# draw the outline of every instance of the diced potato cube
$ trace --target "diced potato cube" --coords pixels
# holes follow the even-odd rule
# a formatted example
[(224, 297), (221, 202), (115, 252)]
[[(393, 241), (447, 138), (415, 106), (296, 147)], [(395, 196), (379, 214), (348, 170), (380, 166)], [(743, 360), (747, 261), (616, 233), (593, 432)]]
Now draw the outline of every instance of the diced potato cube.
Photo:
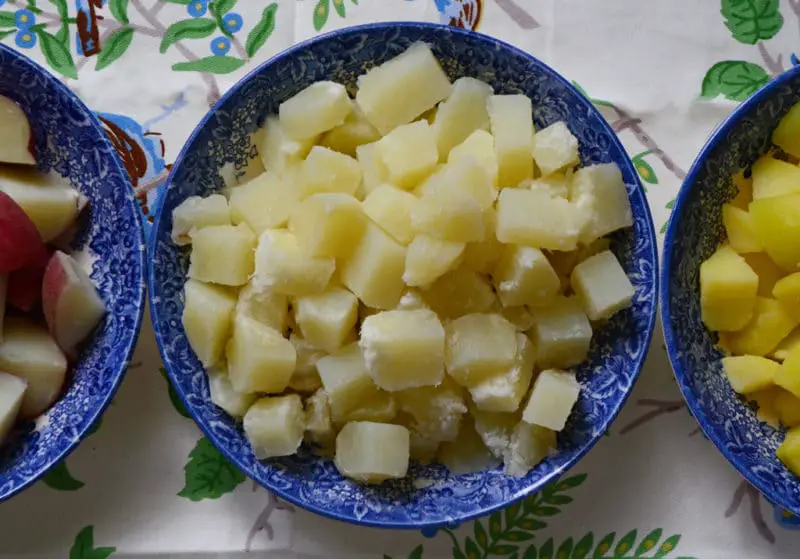
[(535, 319), (533, 314), (529, 308), (525, 306), (502, 307), (502, 305), (498, 305), (495, 311), (515, 326), (516, 330), (519, 332), (526, 332), (532, 329), (535, 324)]
[(533, 425), (521, 420), (514, 428), (509, 445), (509, 450), (504, 457), (504, 473), (509, 476), (520, 477), (524, 476), (539, 463), (545, 459), (556, 446), (556, 434), (551, 430), (537, 425)]
[(316, 365), (318, 360), (326, 355), (325, 352), (314, 347), (295, 331), (293, 331), (289, 338), (290, 342), (295, 346), (296, 354), (296, 363), (295, 370), (290, 379), (288, 387), (293, 390), (304, 393), (310, 393), (315, 391), (321, 387), (322, 383)]
[(397, 310), (414, 310), (427, 309), (429, 308), (420, 291), (412, 288), (404, 292), (397, 306)]
[(2, 445), (12, 428), (16, 422), (24, 397), (28, 384), (26, 380), (8, 373), (0, 372), (0, 445)]
[(365, 217), (360, 202), (351, 195), (342, 193), (320, 193), (311, 195), (296, 207), (290, 219), (289, 227), (295, 234), (304, 251), (316, 257), (342, 257), (347, 256), (359, 239), (365, 227)]
[(746, 179), (743, 172), (740, 172), (732, 177), (733, 182), (737, 187), (737, 195), (729, 202), (734, 206), (744, 210), (748, 209), (749, 205), (753, 198), (752, 193), (753, 191), (752, 176)]
[(353, 105), (343, 85), (329, 81), (317, 81), (281, 104), (279, 108), (279, 114), (280, 122), (286, 134), (292, 138), (301, 139), (315, 137), (342, 124), (353, 109)]
[(291, 232), (280, 230), (266, 230), (259, 238), (255, 259), (255, 274), (253, 282), (256, 289), (265, 289), (282, 294), (297, 296), (319, 293), (325, 289), (334, 271), (335, 261), (331, 257), (313, 257), (302, 248), (296, 236)]
[(412, 210), (412, 224), (416, 232), (426, 234), (433, 237), (456, 242), (471, 242), (484, 240), (485, 229), (481, 207), (472, 195), (459, 190), (449, 190), (436, 189), (425, 192)]
[(407, 190), (412, 189), (435, 169), (438, 159), (435, 137), (429, 125), (424, 121), (418, 121), (397, 128), (377, 142), (377, 154), (388, 174), (387, 179), (394, 185)]
[(518, 244), (552, 250), (567, 251), (576, 249), (579, 235), (584, 227), (585, 216), (578, 208), (563, 198), (554, 198), (540, 190), (529, 190), (508, 188), (501, 191), (498, 199), (496, 236), (500, 242)]
[(496, 299), (491, 286), (486, 278), (472, 271), (462, 268), (457, 269), (444, 275), (432, 284), (424, 289), (423, 297), (428, 306), (444, 319), (454, 319), (467, 314), (486, 312), (491, 309)]
[(236, 226), (228, 225), (206, 227), (195, 231), (191, 235), (193, 247), (190, 258), (190, 265), (187, 275), (191, 278), (205, 282), (231, 286), (240, 286), (246, 284), (253, 272), (254, 266), (254, 252), (256, 236), (245, 224)]
[(190, 231), (210, 226), (231, 225), (230, 213), (227, 199), (219, 194), (214, 194), (207, 197), (192, 196), (183, 201), (173, 212), (172, 240), (178, 245), (186, 245), (191, 243)]
[(492, 95), (487, 100), (487, 105), (498, 164), (498, 182), (501, 187), (515, 187), (525, 180), (533, 177), (534, 163), (532, 153), (534, 142), (534, 127), (532, 117), (532, 103), (530, 98), (521, 94), (515, 95)]
[(779, 343), (798, 325), (798, 318), (792, 317), (780, 303), (774, 299), (758, 297), (756, 303), (753, 316), (749, 323), (742, 329), (733, 333), (729, 340), (731, 350), (736, 354), (766, 355), (776, 348)]
[(496, 212), (492, 207), (483, 212), (485, 231), (485, 236), (482, 242), (467, 243), (462, 260), (463, 266), (469, 269), (482, 274), (490, 274), (501, 257), (503, 250), (503, 245), (498, 240), (496, 234), (496, 228), (497, 216)]
[(498, 162), (495, 150), (494, 138), (489, 132), (481, 130), (476, 130), (462, 143), (451, 150), (448, 159), (448, 163), (456, 163), (467, 158), (471, 158), (475, 160), (484, 171), (492, 185), (498, 186)]
[(775, 284), (786, 275), (786, 272), (781, 268), (764, 252), (758, 253), (750, 253), (742, 255), (745, 260), (758, 277), (758, 290), (757, 292), (759, 296), (770, 297), (773, 295), (773, 289)]
[(452, 441), (456, 439), (459, 433), (463, 417), (466, 413), (467, 409), (462, 388), (447, 377), (437, 386), (424, 386), (393, 393), (402, 411), (413, 418), (412, 426), (414, 431), (420, 434), (424, 439), (438, 443), (444, 441)]
[(742, 257), (737, 254), (729, 246), (723, 246), (700, 265), (701, 308), (703, 321), (709, 329), (716, 331), (736, 331), (747, 325), (751, 318), (755, 307), (759, 278)]
[(800, 320), (800, 271), (785, 277), (776, 282), (773, 288), (772, 294), (784, 307), (788, 312)]
[(235, 295), (224, 288), (189, 279), (184, 286), (184, 295), (185, 303), (182, 317), (182, 321), (189, 344), (204, 367), (210, 367), (217, 363), (222, 356), (227, 341), (231, 331), (232, 317), (236, 302)]
[(257, 148), (264, 167), (267, 171), (272, 171), (282, 176), (286, 170), (302, 161), (316, 142), (315, 137), (299, 140), (291, 139), (286, 134), (278, 118), (270, 115), (267, 120)]
[(800, 193), (800, 168), (790, 163), (767, 156), (761, 156), (752, 167), (752, 192), (753, 200), (776, 197)]
[(578, 296), (583, 304), (589, 319), (595, 321), (608, 319), (617, 312), (630, 306), (635, 292), (632, 284), (616, 257), (611, 251), (606, 250), (585, 260), (577, 265), (572, 272), (571, 283), (574, 291)]
[(724, 204), (722, 209), (723, 211), (723, 221), (727, 234), (730, 245), (735, 251), (741, 254), (757, 252), (761, 252), (763, 249), (756, 235), (753, 223), (752, 217), (748, 212), (730, 204)]
[(800, 428), (796, 427), (788, 431), (784, 440), (777, 450), (776, 454), (779, 460), (785, 464), (795, 475), (800, 475)]
[(300, 188), (304, 196), (319, 193), (341, 193), (354, 195), (362, 182), (362, 168), (357, 160), (349, 156), (321, 146), (314, 146), (300, 168), (298, 177), (301, 183)]
[(380, 133), (385, 135), (395, 128), (410, 122), (450, 95), (453, 86), (428, 45), (420, 42), (414, 44), (402, 54), (369, 71), (358, 78), (358, 90), (356, 100), (368, 119)]
[(386, 390), (394, 391), (423, 386), (440, 384), (444, 375), (444, 360), (445, 332), (439, 319), (435, 313), (426, 309), (418, 310), (400, 310), (386, 311), (367, 317), (361, 325), (361, 338), (359, 343), (370, 374), (376, 385)]
[(286, 333), (288, 320), (289, 302), (286, 295), (278, 294), (268, 290), (255, 289), (252, 280), (239, 292), (236, 308), (236, 313), (248, 316), (284, 334)]
[(237, 315), (234, 318), (233, 335), (227, 345), (226, 352), (230, 382), (236, 391), (244, 393), (279, 393), (286, 389), (296, 366), (296, 351), (294, 346), (276, 330), (268, 327), (247, 316)]
[(346, 418), (345, 422), (356, 421), (370, 421), (386, 423), (392, 422), (398, 413), (398, 408), (397, 403), (392, 393), (381, 390), (376, 396), (365, 402), (349, 413)]
[(375, 142), (380, 139), (381, 136), (375, 128), (367, 119), (358, 105), (354, 103), (353, 110), (346, 119), (344, 123), (334, 128), (325, 134), (321, 140), (322, 145), (338, 152), (346, 154), (352, 157), (356, 157), (356, 151), (359, 146)]
[(488, 412), (471, 409), (470, 412), (474, 421), (475, 429), (489, 450), (496, 458), (503, 459), (510, 450), (511, 439), (514, 429), (519, 422), (519, 413), (510, 413)]
[(536, 325), (531, 333), (531, 338), (537, 349), (536, 361), (540, 367), (568, 368), (579, 364), (586, 359), (592, 338), (592, 328), (579, 300), (575, 297), (559, 297), (547, 307), (537, 308), (534, 316)]
[(466, 244), (438, 239), (425, 235), (417, 235), (409, 246), (406, 255), (405, 271), (403, 277), (404, 282), (410, 286), (424, 286), (429, 285), (443, 275), (458, 266)]
[(378, 154), (377, 146), (377, 142), (363, 145), (356, 148), (356, 154), (357, 160), (361, 168), (363, 178), (361, 187), (364, 195), (368, 194), (378, 186), (385, 183), (388, 179), (388, 172)]
[(535, 349), (526, 335), (521, 333), (517, 333), (517, 351), (513, 365), (506, 371), (494, 375), (468, 388), (477, 409), (494, 412), (513, 412), (517, 411), (523, 398), (528, 390), (533, 374), (535, 355)]
[(462, 475), (477, 472), (494, 467), (498, 462), (483, 442), (480, 436), (475, 429), (473, 420), (467, 416), (463, 422), (458, 436), (454, 441), (444, 442), (439, 448), (437, 454), (437, 460), (444, 465), (453, 475)]
[(210, 397), (212, 402), (234, 418), (239, 419), (243, 418), (247, 411), (257, 399), (257, 395), (250, 393), (242, 393), (235, 390), (232, 385), (229, 378), (226, 364), (219, 364), (207, 370)]
[(287, 456), (295, 453), (302, 443), (305, 420), (302, 401), (298, 395), (292, 394), (283, 396), (262, 398), (252, 405), (245, 415), (243, 421), (243, 426), (246, 437), (250, 443), (257, 459), (261, 460), (274, 457)]
[(758, 239), (772, 260), (781, 267), (788, 271), (797, 271), (800, 260), (800, 245), (797, 241), (800, 236), (800, 193), (784, 196), (754, 200), (751, 204), (749, 209)]
[(365, 422), (351, 422), (344, 426), (336, 438), (336, 448), (335, 465), (343, 476), (365, 483), (379, 483), (388, 479), (397, 479), (405, 476), (408, 468), (410, 451), (409, 431), (403, 426), (363, 421)]
[(345, 286), (352, 292), (367, 306), (383, 309), (393, 309), (397, 304), (405, 287), (402, 277), (405, 267), (406, 249), (375, 224), (368, 222), (360, 240), (348, 257), (340, 263), (340, 277)]
[(265, 172), (248, 182), (233, 189), (230, 198), (230, 213), (234, 224), (245, 222), (257, 235), (268, 229), (277, 228), (285, 226), (291, 213), (299, 201), (299, 190), (294, 186), (283, 181), (274, 172)]
[(408, 245), (414, 237), (414, 232), (411, 221), (411, 216), (418, 199), (412, 194), (388, 184), (381, 184), (372, 190), (362, 203), (363, 212), (398, 242), (404, 245)]
[(486, 99), (494, 93), (491, 86), (479, 80), (469, 77), (464, 77), (454, 81), (451, 96), (440, 104), (433, 123), (433, 129), (436, 139), (440, 159), (445, 161), (452, 148), (464, 142), (475, 130), (488, 130), (489, 124), (489, 117), (486, 106)]
[(633, 226), (632, 212), (625, 184), (618, 166), (613, 163), (605, 163), (582, 168), (575, 172), (570, 187), (570, 201), (584, 212), (587, 220), (580, 234), (580, 242), (587, 245), (595, 240), (619, 229)]
[(492, 276), (497, 294), (503, 306), (514, 306), (525, 305), (540, 306), (553, 300), (560, 290), (561, 281), (545, 256), (539, 249), (517, 245), (506, 245), (503, 250), (503, 255)]
[(355, 326), (357, 319), (358, 301), (355, 295), (343, 288), (333, 287), (322, 293), (298, 297), (294, 303), (295, 319), (305, 339), (313, 346), (331, 353), (341, 347), (344, 342)]
[(776, 374), (780, 368), (780, 364), (760, 356), (742, 355), (743, 356), (723, 357), (722, 362), (723, 370), (734, 391), (740, 394), (745, 394), (769, 388), (775, 384)]
[(800, 104), (796, 104), (780, 119), (779, 123), (772, 136), (772, 142), (786, 152), (796, 157), (800, 157)]
[(569, 198), (569, 188), (573, 173), (570, 171), (569, 178), (565, 172), (558, 172), (524, 183), (527, 184), (529, 189), (534, 190), (540, 190), (547, 193), (551, 197), (557, 197), (567, 199)]
[(358, 345), (354, 343), (318, 360), (317, 367), (324, 389), (328, 396), (331, 408), (331, 415), (334, 422), (338, 424), (343, 423), (351, 413), (367, 402), (371, 401), (379, 397), (380, 390), (373, 381), (368, 371), (363, 357)]
[(336, 433), (331, 420), (331, 413), (328, 397), (324, 390), (320, 389), (306, 399), (305, 404), (305, 438), (308, 442), (325, 447), (330, 447), (334, 444)]
[(768, 424), (775, 428), (780, 427), (780, 420), (779, 415), (775, 407), (775, 400), (778, 393), (786, 393), (783, 389), (776, 387), (772, 387), (757, 392), (748, 394), (746, 398), (757, 406), (756, 413), (756, 418), (760, 421)]
[(436, 190), (445, 195), (454, 190), (459, 190), (470, 194), (476, 201), (482, 210), (487, 210), (493, 207), (498, 192), (482, 170), (476, 159), (467, 156), (460, 159), (456, 162), (446, 164), (438, 171), (432, 175), (417, 189), (416, 193), (421, 196)]
[(563, 429), (574, 405), (578, 399), (580, 391), (580, 385), (573, 373), (551, 369), (541, 372), (534, 383), (529, 400), (523, 414), (523, 421), (534, 425), (538, 425), (558, 432)]
[(573, 166), (579, 164), (578, 141), (563, 121), (558, 121), (536, 133), (533, 144), (533, 157), (542, 175), (548, 175), (569, 166)]
[(773, 351), (768, 354), (770, 358), (781, 362), (785, 360), (792, 351), (800, 346), (800, 328), (796, 328), (792, 332), (783, 339)]
[(790, 428), (800, 425), (800, 398), (789, 392), (781, 389), (775, 396), (773, 404), (776, 412), (782, 424)]
[[(777, 368), (769, 369), (773, 372), (774, 383), (792, 393), (797, 397), (800, 397), (800, 350), (793, 350)], [(749, 373), (754, 376), (760, 371), (753, 371)], [(768, 376), (764, 372), (762, 376)], [(768, 367), (764, 364), (764, 368)]]
[(512, 367), (517, 353), (517, 340), (515, 327), (501, 316), (496, 314), (471, 314), (459, 318), (446, 325), (446, 365), (448, 374), (458, 383), (466, 387), (473, 386), (491, 376), (500, 373)]

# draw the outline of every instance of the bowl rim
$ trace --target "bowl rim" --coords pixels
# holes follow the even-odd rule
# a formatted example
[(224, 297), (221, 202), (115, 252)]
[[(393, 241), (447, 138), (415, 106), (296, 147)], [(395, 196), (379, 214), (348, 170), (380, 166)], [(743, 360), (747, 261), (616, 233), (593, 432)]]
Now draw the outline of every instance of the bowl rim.
[(112, 382), (110, 388), (84, 429), (55, 456), (40, 468), (38, 472), (5, 493), (0, 492), (0, 503), (9, 499), (26, 489), (46, 475), (53, 467), (62, 462), (90, 435), (94, 426), (110, 405), (121, 385), (127, 372), (140, 335), (146, 300), (146, 261), (147, 249), (141, 217), (134, 198), (127, 173), (123, 167), (118, 155), (104, 131), (94, 112), (70, 89), (49, 71), (27, 56), (0, 42), (0, 56), (12, 57), (15, 63), (23, 63), (36, 72), (37, 77), (71, 100), (89, 118), (111, 156), (113, 167), (125, 181), (129, 188), (126, 196), (136, 223), (137, 246), (134, 250), (138, 256), (140, 273), (137, 283), (138, 295), (134, 303), (136, 307), (133, 326), (133, 335), (128, 344), (115, 350), (124, 355), (124, 367)]
[[(269, 66), (317, 43), (343, 35), (356, 34), (389, 27), (400, 30), (408, 28), (423, 28), (438, 33), (444, 32), (467, 37), (477, 37), (491, 46), (523, 57), (549, 72), (590, 111), (595, 113), (601, 126), (609, 131), (610, 149), (615, 148), (621, 153), (635, 180), (635, 186), (642, 195), (642, 206), (647, 225), (647, 233), (652, 245), (653, 275), (653, 311), (648, 317), (644, 351), (633, 375), (629, 389), (620, 400), (618, 405), (608, 416), (607, 427), (613, 423), (629, 398), (640, 375), (651, 346), (656, 320), (659, 286), (657, 238), (651, 212), (644, 188), (629, 154), (607, 121), (589, 99), (561, 74), (535, 56), (509, 43), (482, 33), (433, 22), (399, 21), (386, 21), (346, 27), (317, 35), (293, 45), (256, 66), (229, 88), (201, 119), (187, 139), (173, 165), (164, 187), (169, 190), (176, 172), (189, 152), (189, 147), (212, 118), (215, 112), (230, 98), (238, 94), (243, 85)], [(253, 480), (289, 503), (326, 518), (355, 525), (387, 529), (412, 530), (426, 528), (439, 528), (455, 524), (461, 524), (506, 508), (543, 489), (545, 483), (531, 484), (501, 503), (476, 509), (446, 520), (425, 521), (363, 520), (341, 514), (288, 495), (277, 485)], [(150, 313), (157, 344), (170, 382), (175, 387), (174, 374), (171, 362), (165, 358), (165, 346), (156, 311), (158, 300), (155, 275), (157, 235), (163, 218), (164, 204), (160, 204), (154, 219), (149, 245), (150, 255), (148, 278)], [(176, 388), (176, 393), (199, 428), (223, 456), (250, 478), (250, 476), (235, 455), (219, 444), (218, 439), (193, 410), (181, 390)], [(603, 437), (602, 433), (595, 436), (568, 461), (552, 473), (549, 483), (556, 481), (582, 459)]]
[(689, 410), (698, 423), (704, 435), (712, 441), (717, 449), (727, 460), (746, 480), (757, 488), (770, 502), (791, 510), (792, 513), (800, 515), (800, 507), (787, 507), (772, 489), (753, 474), (739, 458), (729, 451), (725, 445), (726, 438), (718, 436), (710, 420), (686, 380), (687, 374), (677, 356), (677, 335), (670, 326), (672, 314), (669, 304), (670, 296), (670, 281), (673, 247), (680, 219), (676, 219), (688, 203), (690, 193), (696, 183), (704, 163), (710, 155), (724, 140), (741, 118), (773, 94), (774, 90), (797, 78), (800, 73), (800, 66), (793, 66), (772, 79), (740, 104), (713, 129), (691, 166), (679, 190), (666, 230), (662, 253), (660, 292), (661, 324), (668, 356), (676, 381)]

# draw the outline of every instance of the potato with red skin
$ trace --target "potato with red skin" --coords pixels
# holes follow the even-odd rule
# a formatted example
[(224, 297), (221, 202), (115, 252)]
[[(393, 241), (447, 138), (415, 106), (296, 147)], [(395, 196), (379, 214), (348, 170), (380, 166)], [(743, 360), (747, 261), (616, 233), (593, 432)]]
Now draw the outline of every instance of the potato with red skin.
[(23, 267), (39, 259), (45, 251), (45, 246), (35, 225), (23, 210), (10, 196), (0, 191), (0, 272), (10, 272)]
[(48, 248), (39, 259), (9, 274), (6, 297), (7, 304), (19, 310), (26, 312), (32, 311), (41, 300), (43, 279), (46, 267), (54, 251)]

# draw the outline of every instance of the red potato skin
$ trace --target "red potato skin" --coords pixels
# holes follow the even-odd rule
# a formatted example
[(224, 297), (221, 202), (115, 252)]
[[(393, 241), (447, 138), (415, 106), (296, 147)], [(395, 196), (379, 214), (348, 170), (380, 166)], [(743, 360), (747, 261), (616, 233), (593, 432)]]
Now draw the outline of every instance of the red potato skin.
[(7, 303), (17, 309), (26, 312), (33, 310), (40, 301), (42, 294), (43, 277), (50, 258), (53, 253), (52, 249), (47, 249), (40, 259), (11, 273), (9, 276), (6, 299)]
[(42, 301), (42, 307), (45, 320), (51, 331), (54, 324), (59, 298), (65, 286), (69, 281), (65, 267), (62, 264), (57, 253), (53, 253), (48, 262), (45, 268), (41, 285)]
[(46, 252), (45, 246), (34, 224), (17, 203), (10, 196), (0, 191), (0, 272), (12, 272), (41, 259)]

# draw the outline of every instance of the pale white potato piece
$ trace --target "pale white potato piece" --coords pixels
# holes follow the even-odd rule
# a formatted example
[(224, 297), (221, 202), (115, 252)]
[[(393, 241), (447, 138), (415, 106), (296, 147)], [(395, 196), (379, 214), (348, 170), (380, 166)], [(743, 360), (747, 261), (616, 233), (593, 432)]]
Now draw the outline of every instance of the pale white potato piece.
[(476, 130), (462, 143), (451, 150), (448, 157), (448, 163), (456, 163), (467, 158), (471, 158), (478, 162), (480, 167), (482, 168), (491, 184), (496, 187), (498, 183), (499, 166), (495, 146), (494, 137), (489, 132), (482, 130)]
[(314, 146), (301, 166), (297, 178), (299, 182), (298, 189), (303, 197), (316, 193), (327, 193), (336, 192), (354, 195), (362, 182), (362, 168), (357, 160), (349, 156), (321, 146)]
[(296, 323), (299, 327), (306, 341), (315, 347), (331, 353), (341, 347), (354, 328), (358, 317), (358, 298), (345, 288), (332, 287), (322, 293), (298, 297), (293, 304)]
[(496, 234), (497, 215), (494, 208), (487, 208), (483, 213), (483, 218), (485, 230), (484, 241), (468, 243), (464, 251), (462, 262), (464, 267), (476, 272), (487, 275), (492, 273), (503, 252), (503, 244), (498, 241)]
[(496, 298), (489, 282), (485, 277), (463, 267), (459, 267), (455, 270), (444, 275), (429, 286), (422, 290), (422, 296), (427, 305), (443, 319), (454, 319), (464, 315), (489, 311), (495, 303)]
[(230, 335), (232, 324), (232, 318), (236, 303), (236, 297), (231, 291), (225, 288), (189, 279), (184, 285), (184, 309), (182, 315), (182, 323), (190, 346), (197, 356), (203, 366), (207, 368), (216, 364), (223, 355), (225, 345)]
[(402, 277), (405, 269), (406, 249), (380, 228), (372, 222), (368, 222), (360, 240), (348, 257), (339, 263), (339, 273), (342, 283), (366, 305), (373, 308), (390, 309), (395, 308), (405, 287)]
[(229, 378), (226, 363), (219, 363), (207, 371), (210, 395), (211, 401), (235, 419), (239, 419), (243, 418), (249, 408), (257, 399), (257, 395), (252, 393), (242, 393), (235, 390), (232, 385)]
[(326, 288), (335, 268), (335, 260), (331, 257), (314, 257), (303, 249), (295, 234), (284, 230), (266, 230), (259, 238), (255, 256), (255, 273), (252, 284), (259, 290), (265, 289), (277, 293), (294, 296), (300, 296), (321, 292)]
[(439, 156), (442, 161), (446, 160), (452, 148), (464, 142), (470, 134), (477, 130), (489, 130), (489, 117), (486, 106), (486, 100), (494, 92), (491, 86), (479, 80), (469, 77), (464, 77), (454, 81), (451, 95), (439, 105), (432, 126), (436, 139)]
[(405, 269), (403, 280), (409, 286), (424, 286), (429, 285), (444, 274), (458, 266), (465, 247), (465, 243), (454, 242), (434, 238), (423, 234), (416, 236), (409, 246), (406, 254)]
[(314, 347), (294, 330), (289, 337), (290, 342), (295, 346), (296, 354), (296, 363), (295, 370), (290, 379), (289, 384), (289, 388), (298, 392), (307, 393), (314, 392), (320, 388), (322, 384), (316, 365), (318, 360), (326, 355), (325, 352)]
[(305, 418), (302, 401), (297, 394), (262, 398), (253, 404), (244, 416), (243, 423), (244, 432), (253, 449), (256, 458), (260, 460), (294, 454), (302, 443), (305, 425)]
[(378, 155), (377, 142), (360, 146), (356, 148), (356, 157), (362, 171), (362, 184), (360, 190), (363, 194), (362, 199), (378, 186), (388, 181), (388, 171), (383, 164), (382, 160)]
[(376, 187), (367, 195), (362, 204), (363, 210), (369, 218), (401, 244), (408, 245), (414, 237), (414, 231), (411, 221), (411, 216), (418, 199), (412, 194), (389, 184), (381, 184)]
[(544, 254), (539, 249), (517, 245), (505, 245), (503, 249), (503, 255), (492, 275), (497, 294), (502, 304), (508, 307), (524, 305), (540, 306), (553, 300), (560, 290), (561, 286), (560, 279)]
[(331, 414), (329, 401), (327, 395), (323, 389), (319, 389), (306, 399), (305, 404), (305, 440), (311, 443), (327, 448), (332, 447), (335, 441), (336, 433), (331, 420)]
[(525, 181), (524, 185), (527, 185), (530, 190), (540, 190), (547, 193), (551, 197), (557, 197), (567, 199), (569, 198), (569, 189), (573, 174), (571, 170), (564, 172), (557, 172), (540, 177), (531, 181)]
[(442, 381), (444, 373), (445, 331), (437, 315), (429, 309), (418, 310), (395, 310), (381, 312), (366, 318), (361, 326), (361, 338), (359, 342), (369, 373), (376, 385), (386, 390), (395, 391), (421, 386), (438, 385)]
[(497, 308), (493, 310), (502, 316), (511, 323), (513, 324), (518, 332), (526, 332), (532, 329), (535, 323), (535, 319), (533, 314), (529, 308), (525, 306), (520, 306), (504, 307), (498, 304)]
[(573, 289), (582, 302), (589, 319), (593, 321), (608, 319), (617, 312), (630, 306), (635, 291), (628, 277), (615, 256), (611, 251), (606, 250), (585, 260), (577, 265), (572, 272), (571, 281)]
[(378, 394), (363, 403), (347, 415), (347, 421), (371, 421), (385, 423), (393, 422), (397, 414), (398, 410), (397, 403), (392, 393), (380, 390)]
[(178, 245), (186, 245), (192, 242), (189, 234), (192, 229), (200, 229), (204, 227), (218, 225), (230, 225), (231, 221), (228, 200), (220, 194), (214, 194), (204, 198), (197, 196), (189, 197), (173, 210), (173, 224), (171, 236), (173, 241)]
[(416, 232), (426, 234), (433, 237), (456, 242), (468, 242), (483, 241), (485, 237), (485, 228), (483, 220), (483, 212), (479, 204), (473, 196), (461, 190), (449, 189), (430, 189), (425, 192), (414, 207), (412, 213), (412, 224)]
[(346, 257), (361, 238), (366, 223), (365, 215), (360, 202), (351, 195), (342, 193), (318, 193), (308, 197), (295, 208), (291, 216), (289, 227), (295, 234), (304, 251), (316, 257)]
[(546, 192), (538, 190), (507, 188), (500, 192), (497, 205), (497, 223), (496, 234), (499, 242), (517, 244), (552, 250), (567, 251), (576, 249), (579, 237), (584, 227), (586, 215), (567, 200), (559, 197), (552, 197)]
[(302, 162), (316, 141), (315, 137), (298, 140), (293, 139), (287, 136), (277, 116), (269, 116), (267, 120), (263, 131), (259, 138), (257, 149), (264, 167), (267, 171), (271, 171), (283, 176), (288, 169)]
[(410, 422), (414, 432), (429, 443), (428, 447), (437, 447), (439, 442), (455, 440), (459, 433), (463, 417), (467, 411), (464, 390), (448, 377), (444, 377), (440, 385), (413, 388), (393, 393), (398, 402), (401, 411), (412, 418)]
[(398, 126), (409, 123), (450, 95), (453, 86), (429, 47), (423, 43), (416, 43), (400, 55), (369, 71), (358, 78), (358, 90), (356, 101), (368, 119), (383, 136)]
[(558, 121), (536, 133), (533, 146), (533, 157), (541, 172), (545, 176), (569, 166), (573, 166), (579, 163), (578, 141), (572, 134), (569, 129), (563, 121)]
[(513, 365), (517, 350), (517, 338), (514, 326), (498, 314), (471, 314), (456, 319), (446, 325), (446, 364), (447, 372), (456, 382), (466, 387), (473, 386), (491, 376), (505, 371)]
[(534, 163), (532, 153), (534, 142), (534, 127), (532, 117), (532, 102), (526, 95), (516, 95), (494, 95), (487, 98), (487, 108), (491, 123), (491, 131), (493, 135), (498, 164), (498, 182), (501, 187), (515, 187), (525, 180), (533, 177)]
[(529, 400), (523, 414), (523, 420), (527, 423), (558, 431), (563, 429), (574, 405), (577, 401), (580, 390), (580, 385), (573, 373), (552, 369), (541, 371), (534, 383)]
[(503, 460), (510, 449), (512, 434), (514, 429), (519, 422), (520, 414), (516, 413), (487, 412), (471, 408), (470, 413), (474, 421), (475, 428), (485, 445), (496, 458)]
[(397, 306), (397, 310), (414, 310), (427, 309), (429, 308), (423, 296), (419, 290), (412, 288), (404, 292)]
[(495, 374), (469, 387), (472, 400), (477, 408), (484, 411), (497, 412), (514, 412), (518, 410), (521, 402), (528, 390), (534, 372), (535, 349), (526, 335), (521, 333), (517, 333), (517, 353), (513, 365), (506, 371)]
[(466, 155), (455, 162), (444, 165), (419, 186), (415, 193), (420, 196), (433, 191), (439, 191), (444, 195), (455, 190), (459, 190), (470, 194), (479, 205), (483, 211), (492, 208), (497, 196), (497, 191), (476, 159)]
[(380, 159), (382, 166), (386, 171), (388, 182), (400, 188), (408, 190), (412, 189), (435, 169), (438, 161), (436, 142), (433, 132), (426, 121), (417, 121), (396, 128), (377, 142), (377, 155)]
[(365, 483), (379, 483), (388, 479), (397, 479), (405, 476), (408, 468), (410, 451), (408, 430), (403, 426), (363, 421), (365, 422), (351, 422), (344, 426), (336, 438), (336, 448), (335, 463), (340, 473), (344, 476)]
[(514, 428), (511, 437), (509, 448), (504, 457), (504, 474), (522, 478), (535, 466), (547, 457), (550, 452), (556, 447), (556, 436), (554, 431), (537, 425), (532, 425), (521, 420)]
[(248, 316), (267, 326), (285, 334), (287, 330), (288, 323), (289, 301), (286, 295), (276, 293), (267, 289), (256, 289), (252, 280), (240, 290), (236, 304), (235, 313)]
[(366, 118), (363, 112), (357, 104), (353, 102), (353, 109), (342, 124), (334, 128), (325, 134), (320, 141), (321, 145), (356, 158), (357, 147), (375, 142), (381, 138), (380, 134), (375, 128)]
[(289, 340), (283, 337), (281, 333), (247, 316), (235, 314), (233, 322), (233, 334), (226, 347), (229, 379), (234, 389), (242, 393), (251, 393), (255, 392), (276, 394), (285, 390), (295, 369), (296, 361), (296, 350)]
[(0, 445), (4, 444), (3, 443), (17, 419), (24, 397), (27, 386), (27, 382), (21, 378), (8, 373), (0, 372)]
[(577, 297), (558, 297), (548, 306), (536, 309), (534, 316), (536, 324), (530, 334), (532, 340), (537, 349), (536, 362), (540, 367), (556, 367), (565, 368), (577, 365), (586, 359), (592, 338), (592, 330), (591, 325)]
[(191, 235), (192, 245), (190, 260), (190, 265), (187, 276), (200, 281), (230, 286), (240, 286), (246, 284), (253, 272), (254, 264), (253, 250), (255, 246), (256, 237), (247, 225), (241, 224), (236, 226), (228, 225), (212, 226), (193, 231)]
[(299, 190), (293, 185), (284, 181), (274, 172), (268, 171), (231, 190), (230, 199), (230, 214), (233, 224), (245, 223), (254, 233), (259, 234), (268, 229), (279, 228), (285, 226), (293, 210), (299, 202)]
[(581, 230), (580, 240), (585, 246), (603, 236), (622, 228), (633, 226), (632, 212), (624, 181), (617, 165), (613, 163), (607, 163), (585, 167), (575, 172), (570, 188), (570, 201), (587, 216), (585, 223)]
[(328, 396), (331, 408), (331, 415), (334, 423), (341, 424), (347, 421), (349, 414), (355, 411), (366, 402), (379, 398), (380, 390), (373, 381), (368, 371), (361, 350), (356, 342), (320, 359), (317, 362), (317, 369), (321, 378), (323, 387)]
[(319, 81), (309, 86), (281, 104), (279, 108), (279, 118), (283, 129), (290, 138), (303, 139), (315, 137), (344, 123), (345, 119), (352, 111), (353, 105), (344, 86), (330, 81)]
[(474, 422), (468, 415), (463, 421), (458, 437), (453, 441), (443, 442), (439, 448), (436, 456), (438, 461), (447, 467), (450, 472), (456, 475), (461, 475), (481, 471), (496, 466), (498, 462), (475, 429)]

